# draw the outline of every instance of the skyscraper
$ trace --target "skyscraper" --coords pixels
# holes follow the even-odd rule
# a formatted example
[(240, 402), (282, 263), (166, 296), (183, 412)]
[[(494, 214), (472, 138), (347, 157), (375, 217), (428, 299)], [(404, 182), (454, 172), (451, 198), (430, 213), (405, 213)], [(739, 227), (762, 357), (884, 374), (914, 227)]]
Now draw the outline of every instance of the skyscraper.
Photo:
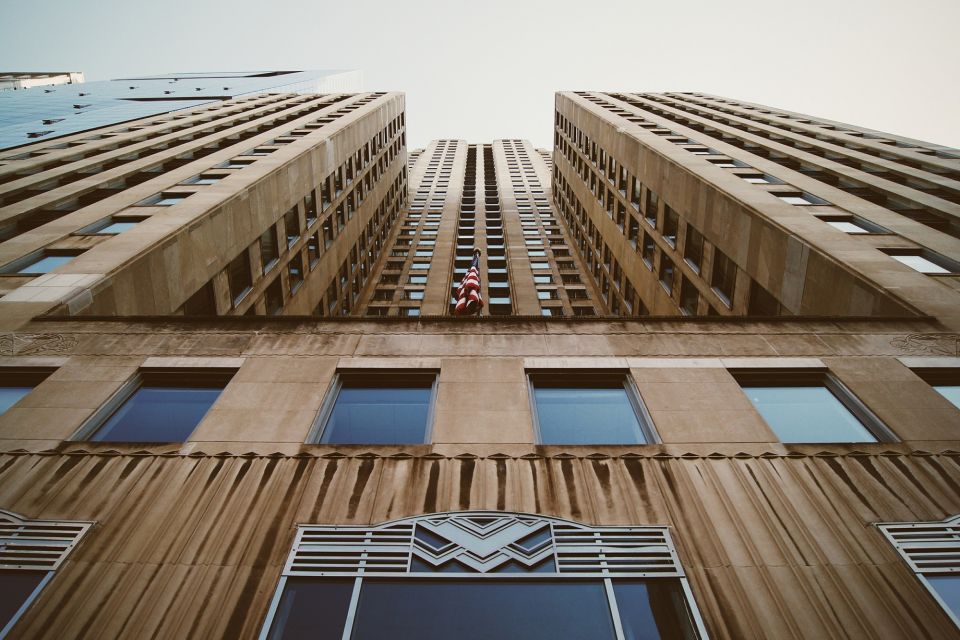
[(21, 90), (0, 93), (0, 149), (17, 148), (40, 140), (47, 141), (63, 136), (219, 101), (266, 92), (355, 92), (361, 90), (361, 72), (352, 70), (313, 70), (309, 71), (272, 71), (173, 73), (98, 81), (84, 82), (82, 73), (41, 74), (0, 73), (0, 88), (9, 75), (8, 82)]
[[(955, 218), (959, 151), (842, 124), (701, 94), (557, 93), (553, 153), (521, 140), (440, 140), (408, 153), (402, 93), (252, 94), (0, 152), (0, 504), (0, 623), (9, 637), (522, 638), (882, 638), (957, 637), (960, 521), (960, 379)], [(480, 317), (454, 317), (451, 297), (479, 248), (485, 307)]]

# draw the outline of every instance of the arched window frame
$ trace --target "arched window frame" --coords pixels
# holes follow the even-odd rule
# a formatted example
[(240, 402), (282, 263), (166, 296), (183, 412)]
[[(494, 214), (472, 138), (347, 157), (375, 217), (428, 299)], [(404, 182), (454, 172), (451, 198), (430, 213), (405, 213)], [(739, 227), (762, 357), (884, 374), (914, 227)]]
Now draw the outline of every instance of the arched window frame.
[[(443, 579), (603, 579), (617, 639), (624, 637), (613, 589), (613, 579), (675, 578), (680, 584), (695, 633), (700, 640), (708, 640), (706, 629), (667, 526), (594, 526), (563, 519), (527, 513), (491, 511), (460, 511), (428, 514), (389, 521), (374, 525), (299, 525), (260, 634), (260, 640), (267, 640), (288, 578), (308, 577), (325, 578), (355, 578), (353, 595), (346, 619), (346, 630), (352, 629), (363, 579), (401, 577)], [(504, 573), (495, 570), (508, 562), (519, 562), (532, 567), (551, 558), (554, 564), (554, 572)], [(422, 541), (419, 531), (439, 532), (453, 543), (438, 551)], [(455, 559), (466, 567), (462, 572), (418, 570), (413, 563), (437, 566)], [(549, 534), (543, 543), (527, 549), (517, 542), (543, 531)]]

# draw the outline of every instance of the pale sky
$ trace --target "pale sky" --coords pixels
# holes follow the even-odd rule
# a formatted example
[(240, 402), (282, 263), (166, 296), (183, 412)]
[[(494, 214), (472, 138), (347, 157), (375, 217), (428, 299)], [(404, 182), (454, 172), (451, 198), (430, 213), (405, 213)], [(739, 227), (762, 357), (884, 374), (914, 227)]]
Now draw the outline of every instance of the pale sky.
[(790, 3), (767, 0), (636, 0), (623, 2), (552, 0), (413, 0), (343, 0), (336, 2), (297, 0), (0, 0), (0, 71), (79, 70), (91, 80), (164, 72), (352, 68), (363, 70), (366, 90), (399, 90), (407, 93), (408, 147), (417, 148), (436, 138), (462, 138), (477, 143), (505, 137), (528, 138), (541, 147), (551, 148), (553, 92), (561, 90), (701, 91), (847, 122), (960, 148), (960, 0), (803, 0)]

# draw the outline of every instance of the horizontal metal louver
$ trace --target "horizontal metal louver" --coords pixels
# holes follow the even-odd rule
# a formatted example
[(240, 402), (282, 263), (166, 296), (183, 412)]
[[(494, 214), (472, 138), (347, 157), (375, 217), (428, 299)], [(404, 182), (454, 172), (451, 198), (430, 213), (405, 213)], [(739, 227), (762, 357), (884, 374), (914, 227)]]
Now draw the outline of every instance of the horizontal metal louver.
[(93, 523), (88, 522), (33, 520), (27, 519), (11, 512), (0, 510), (0, 569), (47, 571), (56, 570)]
[(940, 521), (932, 522), (898, 523), (882, 523), (877, 525), (891, 543), (900, 553), (915, 572), (923, 574), (953, 574), (960, 573), (960, 515)]
[(579, 576), (682, 577), (683, 572), (667, 527), (595, 527), (557, 519), (526, 514), (478, 511), (432, 514), (371, 526), (335, 526), (301, 525), (284, 571), (286, 576), (368, 576), (378, 574), (408, 573), (452, 575), (511, 572), (574, 574)]

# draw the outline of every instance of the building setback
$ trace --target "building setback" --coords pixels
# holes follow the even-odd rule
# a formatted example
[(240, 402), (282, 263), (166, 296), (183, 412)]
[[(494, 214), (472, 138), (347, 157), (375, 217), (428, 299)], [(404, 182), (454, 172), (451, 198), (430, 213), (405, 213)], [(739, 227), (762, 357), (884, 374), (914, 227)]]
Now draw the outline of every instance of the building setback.
[[(248, 95), (0, 152), (0, 584), (0, 638), (486, 638), (495, 637), (672, 638), (957, 638), (960, 576), (960, 331), (956, 224), (960, 151), (706, 94), (557, 93), (553, 154), (522, 140), (440, 140), (408, 153), (402, 93)], [(482, 316), (455, 317), (452, 297), (476, 250), (481, 249)]]

